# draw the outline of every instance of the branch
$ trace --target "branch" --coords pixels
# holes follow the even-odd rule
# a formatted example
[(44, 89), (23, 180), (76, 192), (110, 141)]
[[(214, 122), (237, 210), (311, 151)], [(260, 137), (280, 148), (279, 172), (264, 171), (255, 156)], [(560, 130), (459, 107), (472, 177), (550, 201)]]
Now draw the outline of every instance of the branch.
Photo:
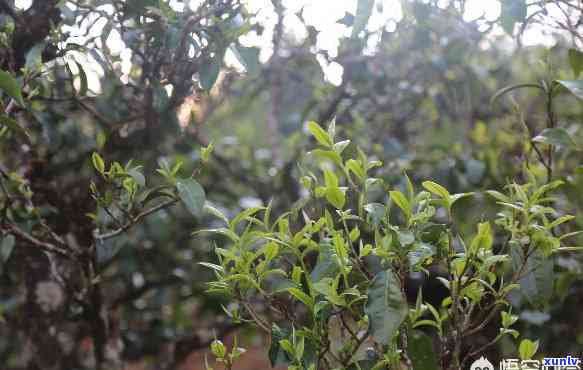
[(125, 224), (119, 228), (115, 230), (105, 234), (96, 235), (93, 237), (97, 240), (103, 241), (117, 236), (126, 231), (147, 216), (160, 210), (169, 207), (179, 201), (176, 197), (172, 199), (164, 202), (140, 213)]
[(7, 232), (13, 235), (20, 240), (25, 241), (45, 251), (55, 253), (72, 260), (72, 257), (69, 252), (53, 244), (46, 242), (40, 240), (18, 228), (16, 225), (11, 224), (7, 226)]

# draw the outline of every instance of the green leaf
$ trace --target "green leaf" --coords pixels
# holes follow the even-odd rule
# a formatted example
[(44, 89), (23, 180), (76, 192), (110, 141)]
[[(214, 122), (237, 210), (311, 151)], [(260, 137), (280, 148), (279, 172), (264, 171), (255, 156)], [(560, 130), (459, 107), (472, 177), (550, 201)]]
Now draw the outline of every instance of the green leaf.
[(338, 273), (339, 267), (334, 258), (335, 251), (332, 245), (328, 243), (320, 244), (320, 251), (316, 265), (310, 274), (310, 279), (314, 282), (318, 282), (322, 279), (327, 277), (329, 278), (334, 276)]
[(2, 239), (0, 243), (0, 265), (5, 264), (8, 260), (12, 252), (15, 245), (15, 237), (12, 235), (7, 235), (2, 238)]
[(344, 191), (337, 187), (328, 187), (326, 190), (326, 198), (335, 208), (339, 209), (343, 209), (346, 199)]
[(408, 338), (408, 353), (413, 366), (413, 370), (436, 370), (440, 369), (437, 357), (434, 350), (431, 337), (418, 330), (414, 330)]
[(199, 73), (199, 79), (201, 87), (205, 90), (211, 90), (215, 83), (219, 75), (222, 64), (223, 58), (223, 54), (221, 53), (219, 54), (215, 54), (215, 56), (204, 61), (200, 68)]
[(579, 99), (583, 100), (583, 80), (556, 80), (556, 82), (560, 84), (568, 90)]
[(336, 152), (332, 150), (314, 149), (308, 153), (308, 155), (312, 155), (319, 158), (326, 160), (328, 160), (335, 164), (340, 165), (342, 164), (342, 157)]
[(19, 84), (13, 76), (6, 71), (0, 70), (0, 90), (2, 90), (17, 102), (21, 107), (25, 106), (23, 97), (22, 96), (21, 89)]
[(478, 231), (472, 242), (470, 246), (470, 250), (472, 253), (476, 253), (480, 250), (487, 250), (491, 249), (493, 242), (493, 237), (491, 227), (489, 222), (478, 223)]
[[(342, 153), (350, 143), (350, 140), (345, 140), (338, 142), (334, 143), (333, 148), (334, 151), (339, 154), (343, 154)], [(334, 137), (330, 132), (330, 130), (328, 130), (328, 134), (332, 141), (334, 141)]]
[(535, 142), (541, 143), (549, 145), (568, 147), (575, 147), (576, 145), (574, 141), (566, 130), (562, 128), (546, 128), (538, 135), (532, 139)]
[(374, 0), (358, 0), (357, 7), (354, 19), (353, 27), (351, 37), (353, 38), (358, 37), (361, 31), (365, 29), (371, 15), (374, 3)]
[(365, 308), (365, 312), (369, 317), (371, 332), (376, 341), (386, 346), (396, 334), (399, 327), (406, 317), (408, 313), (408, 308), (406, 300), (401, 291), (401, 283), (395, 273), (391, 269), (382, 271), (375, 276), (368, 291), (368, 298)]
[(309, 131), (320, 144), (326, 147), (332, 147), (333, 144), (331, 139), (326, 131), (315, 122), (314, 121), (310, 121), (307, 126)]
[(215, 143), (211, 142), (205, 147), (202, 147), (201, 150), (201, 159), (203, 163), (207, 163), (209, 160), (211, 155), (214, 150), (214, 144)]
[(502, 0), (501, 5), (501, 13), (500, 18), (502, 27), (508, 34), (512, 35), (513, 33), (515, 23), (525, 21), (527, 14), (527, 5), (526, 0)]
[(467, 192), (469, 193), (459, 193), (451, 195), (450, 200), (450, 204), (452, 207), (457, 200), (464, 198), (471, 196), (475, 193), (471, 192)]
[(204, 207), (204, 211), (211, 214), (220, 219), (227, 225), (229, 225), (229, 221), (227, 217), (217, 208), (214, 205), (207, 201), (205, 201)]
[(345, 202), (345, 194), (343, 190), (338, 187), (339, 182), (337, 176), (331, 171), (327, 169), (324, 169), (325, 181), (326, 186), (325, 190), (325, 194), (326, 198), (332, 205), (338, 209), (343, 209)]
[(314, 305), (314, 299), (301, 290), (297, 288), (293, 287), (295, 288), (289, 288), (288, 291), (290, 294), (303, 303), (310, 309), (312, 309)]
[(42, 42), (35, 45), (30, 49), (26, 55), (25, 67), (30, 71), (37, 71), (41, 69), (42, 65), (42, 54), (46, 47), (46, 42)]
[(358, 177), (361, 181), (365, 179), (366, 175), (365, 171), (362, 167), (359, 162), (353, 159), (349, 159), (346, 163), (346, 167)]
[(339, 295), (337, 291), (337, 287), (335, 283), (335, 279), (329, 278), (322, 278), (321, 280), (313, 284), (314, 290), (324, 295), (327, 300), (335, 305), (340, 306), (346, 306), (346, 301), (343, 297)]
[[(327, 132), (332, 142), (334, 142), (335, 137), (336, 133), (336, 117), (334, 117), (329, 124)], [(347, 140), (344, 142), (347, 142), (345, 146), (344, 144), (344, 147), (351, 141)], [(341, 153), (343, 151), (341, 150), (337, 153)]]
[(450, 193), (442, 186), (434, 182), (430, 181), (424, 181), (422, 184), (423, 187), (430, 192), (438, 196), (444, 200), (448, 201), (450, 196)]
[(514, 324), (518, 319), (518, 315), (513, 315), (507, 312), (503, 311), (501, 313), (502, 325), (504, 328), (508, 328)]
[(487, 190), (486, 193), (487, 194), (499, 201), (501, 202), (510, 203), (511, 201), (511, 199), (507, 196), (497, 191), (493, 190)]
[(146, 184), (146, 180), (144, 176), (140, 171), (138, 168), (132, 168), (128, 171), (128, 175), (141, 187), (144, 187)]
[(101, 174), (103, 174), (105, 171), (105, 163), (101, 156), (97, 153), (95, 151), (92, 155), (92, 162), (95, 169)]
[(524, 339), (520, 342), (519, 349), (519, 354), (521, 359), (524, 360), (530, 359), (535, 355), (537, 351), (539, 346), (539, 342), (538, 341), (534, 341), (534, 342), (528, 339)]
[(198, 182), (191, 178), (187, 178), (185, 179), (178, 179), (176, 185), (177, 190), (180, 198), (186, 206), (190, 213), (196, 217), (200, 216), (204, 208), (205, 202), (205, 193), (203, 188)]
[(260, 49), (256, 47), (247, 47), (239, 45), (232, 45), (231, 49), (237, 58), (240, 63), (244, 66), (247, 72), (251, 75), (257, 75), (260, 69), (259, 56)]
[(545, 302), (552, 296), (554, 276), (554, 264), (553, 259), (545, 257), (543, 252), (539, 249), (534, 250), (529, 256), (525, 266), (523, 266), (525, 255), (520, 245), (512, 245), (510, 251), (513, 270), (516, 272), (522, 270), (521, 278), (519, 279), (520, 291), (527, 299), (531, 304), (540, 304)]
[(5, 115), (1, 114), (0, 115), (0, 124), (5, 126), (12, 131), (18, 134), (22, 134), (23, 135), (30, 141), (30, 137), (26, 129), (19, 125), (17, 121)]
[(269, 357), (272, 367), (279, 365), (284, 365), (286, 366), (290, 364), (289, 356), (287, 356), (284, 350), (280, 345), (280, 341), (287, 337), (290, 334), (284, 330), (280, 328), (275, 324), (273, 324), (271, 329), (272, 331), (271, 335), (272, 339), (271, 341), (271, 345), (269, 349)]
[(204, 229), (198, 230), (192, 233), (191, 235), (195, 236), (204, 233), (209, 233), (221, 235), (227, 237), (234, 242), (236, 242), (239, 240), (239, 236), (228, 228), (216, 228), (214, 229)]
[(389, 192), (390, 197), (393, 202), (404, 212), (407, 219), (408, 221), (410, 218), (412, 213), (411, 206), (404, 194), (397, 190), (394, 190)]
[(573, 48), (572, 48), (568, 50), (568, 57), (569, 63), (573, 71), (575, 78), (577, 78), (583, 69), (583, 52)]
[(168, 108), (170, 103), (170, 99), (167, 91), (158, 81), (154, 81), (151, 85), (152, 89), (152, 99), (153, 97), (152, 105), (155, 111), (159, 113), (165, 112)]
[(386, 214), (386, 208), (384, 204), (378, 203), (369, 203), (364, 206), (364, 209), (368, 214), (372, 222), (372, 225), (376, 227), (377, 226), (379, 225), (381, 221), (385, 218)]

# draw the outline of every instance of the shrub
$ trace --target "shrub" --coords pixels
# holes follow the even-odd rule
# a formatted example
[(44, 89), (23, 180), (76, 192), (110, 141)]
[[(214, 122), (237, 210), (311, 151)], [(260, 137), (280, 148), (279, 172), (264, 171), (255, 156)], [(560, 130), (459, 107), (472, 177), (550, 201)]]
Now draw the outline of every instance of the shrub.
[[(209, 283), (209, 291), (226, 294), (236, 303), (226, 310), (234, 322), (250, 322), (271, 336), (272, 342), (269, 354), (273, 364), (287, 364), (289, 369), (360, 369), (405, 368), (426, 369), (467, 367), (468, 363), (505, 336), (520, 341), (521, 357), (533, 357), (537, 343), (522, 337), (513, 327), (518, 318), (510, 309), (509, 295), (517, 289), (532, 303), (540, 302), (552, 293), (553, 254), (578, 249), (564, 244), (572, 233), (562, 234), (559, 226), (575, 217), (561, 214), (553, 207), (555, 200), (550, 194), (562, 181), (541, 182), (527, 170), (528, 182), (507, 184), (504, 192), (486, 191), (485, 195), (497, 203), (500, 211), (493, 220), (484, 220), (476, 226), (474, 235), (463, 235), (452, 216), (460, 198), (482, 196), (472, 193), (453, 194), (437, 183), (425, 180), (417, 190), (405, 173), (406, 190), (388, 189), (381, 179), (374, 176), (375, 168), (383, 164), (371, 159), (347, 140), (336, 142), (334, 122), (326, 131), (313, 121), (307, 127), (320, 146), (308, 155), (317, 166), (307, 166), (301, 179), (306, 195), (294, 208), (276, 217), (272, 217), (271, 206), (246, 209), (231, 220), (215, 211), (226, 224), (222, 228), (196, 231), (222, 234), (228, 241), (227, 247), (216, 247), (218, 264), (204, 264), (215, 271), (216, 280)], [(411, 274), (416, 272), (438, 281), (448, 290), (446, 295), (431, 303), (422, 289), (418, 289), (414, 303), (406, 299)], [(477, 347), (468, 345), (468, 340), (492, 324), (500, 328), (490, 341)], [(370, 202), (371, 193), (384, 191), (384, 202)]]

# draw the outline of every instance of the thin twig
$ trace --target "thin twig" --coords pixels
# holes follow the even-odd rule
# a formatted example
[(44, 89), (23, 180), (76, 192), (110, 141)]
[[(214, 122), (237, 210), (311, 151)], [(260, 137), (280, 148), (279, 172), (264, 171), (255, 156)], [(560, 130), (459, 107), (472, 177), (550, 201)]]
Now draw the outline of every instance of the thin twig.
[(178, 198), (173, 198), (173, 199), (166, 201), (140, 213), (128, 222), (117, 229), (108, 233), (95, 235), (95, 240), (103, 241), (117, 236), (126, 231), (136, 224), (141, 220), (149, 215), (158, 211), (166, 208), (178, 202)]

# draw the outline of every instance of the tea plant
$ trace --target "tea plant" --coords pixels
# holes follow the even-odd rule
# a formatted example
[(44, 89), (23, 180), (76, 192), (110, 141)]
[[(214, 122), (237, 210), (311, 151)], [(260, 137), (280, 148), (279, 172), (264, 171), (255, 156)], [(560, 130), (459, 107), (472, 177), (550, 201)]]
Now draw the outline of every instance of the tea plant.
[[(520, 354), (530, 358), (536, 353), (536, 342), (523, 338), (513, 325), (519, 317), (511, 310), (508, 295), (519, 289), (533, 304), (552, 293), (553, 254), (580, 249), (568, 245), (566, 240), (575, 233), (563, 233), (561, 225), (573, 219), (554, 208), (555, 200), (550, 194), (563, 182), (541, 183), (529, 172), (529, 182), (508, 184), (504, 192), (490, 191), (485, 192), (500, 208), (495, 220), (485, 220), (477, 225), (474, 235), (462, 235), (453, 216), (456, 203), (463, 198), (477, 196), (472, 193), (453, 194), (436, 182), (424, 181), (418, 190), (407, 175), (403, 175), (407, 185), (405, 191), (389, 187), (374, 175), (374, 169), (383, 164), (369, 158), (347, 140), (336, 142), (334, 122), (327, 131), (312, 121), (307, 128), (320, 146), (309, 154), (317, 165), (314, 170), (305, 169), (301, 182), (307, 194), (292, 210), (273, 217), (271, 206), (246, 209), (230, 221), (217, 210), (211, 210), (226, 224), (220, 228), (197, 231), (223, 235), (229, 241), (226, 246), (216, 248), (218, 264), (203, 263), (215, 272), (216, 280), (209, 283), (209, 291), (228, 295), (235, 303), (224, 309), (235, 322), (249, 322), (270, 335), (272, 342), (269, 354), (273, 364), (286, 364), (289, 369), (376, 369), (393, 368), (435, 369), (440, 368), (459, 369), (505, 336), (520, 340)], [(407, 280), (412, 272), (421, 272), (443, 284), (449, 294), (436, 304), (430, 303), (421, 288), (414, 303), (406, 300)], [(486, 344), (476, 347), (467, 341), (493, 323), (500, 326), (499, 332)], [(384, 202), (370, 202), (372, 191), (385, 193)]]

